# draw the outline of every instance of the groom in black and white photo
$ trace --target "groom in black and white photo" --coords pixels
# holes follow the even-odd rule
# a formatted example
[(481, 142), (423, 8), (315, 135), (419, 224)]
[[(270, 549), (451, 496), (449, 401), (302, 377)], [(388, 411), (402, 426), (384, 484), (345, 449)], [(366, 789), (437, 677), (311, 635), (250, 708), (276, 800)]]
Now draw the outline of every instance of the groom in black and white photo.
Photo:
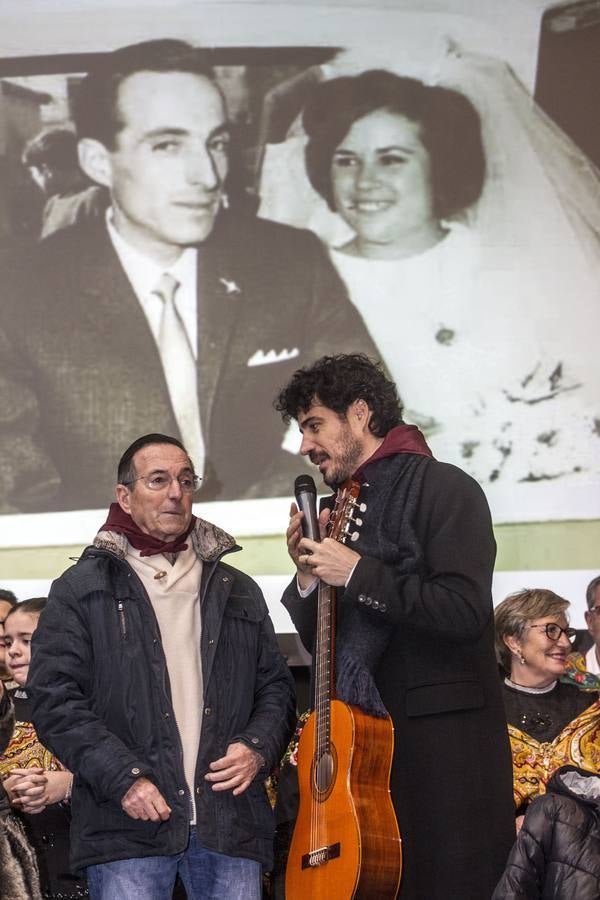
[(80, 85), (74, 113), (82, 170), (109, 191), (111, 201), (105, 219), (61, 231), (7, 263), (3, 287), (0, 344), (0, 512), (78, 509), (103, 506), (110, 498), (112, 473), (108, 464), (136, 434), (155, 431), (181, 435), (203, 479), (202, 500), (285, 495), (299, 460), (281, 448), (284, 432), (269, 412), (272, 395), (294, 370), (319, 354), (351, 348), (376, 353), (363, 324), (318, 240), (308, 233), (227, 209), (228, 144), (230, 137), (224, 101), (201, 51), (180, 40), (157, 40), (122, 48), (102, 58)]

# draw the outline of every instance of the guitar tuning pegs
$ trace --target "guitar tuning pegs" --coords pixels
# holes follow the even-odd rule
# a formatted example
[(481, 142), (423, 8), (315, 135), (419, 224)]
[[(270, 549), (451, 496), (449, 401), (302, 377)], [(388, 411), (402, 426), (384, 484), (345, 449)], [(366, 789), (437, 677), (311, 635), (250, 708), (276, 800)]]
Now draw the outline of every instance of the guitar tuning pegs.
[(355, 531), (355, 532), (352, 533), (350, 537), (353, 542), (359, 539), (359, 533)]
[(358, 510), (362, 513), (364, 513), (367, 509), (367, 504), (363, 502), (358, 505)]

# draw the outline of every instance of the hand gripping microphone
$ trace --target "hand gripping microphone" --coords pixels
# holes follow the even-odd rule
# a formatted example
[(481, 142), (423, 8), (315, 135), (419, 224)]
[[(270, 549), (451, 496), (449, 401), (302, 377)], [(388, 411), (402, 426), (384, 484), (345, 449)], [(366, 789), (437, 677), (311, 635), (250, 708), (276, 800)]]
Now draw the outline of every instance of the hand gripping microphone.
[(317, 493), (314, 479), (309, 475), (300, 475), (295, 479), (294, 490), (297, 505), (299, 510), (305, 514), (302, 520), (302, 528), (303, 536), (315, 541), (320, 541), (320, 534), (316, 503), (316, 497)]

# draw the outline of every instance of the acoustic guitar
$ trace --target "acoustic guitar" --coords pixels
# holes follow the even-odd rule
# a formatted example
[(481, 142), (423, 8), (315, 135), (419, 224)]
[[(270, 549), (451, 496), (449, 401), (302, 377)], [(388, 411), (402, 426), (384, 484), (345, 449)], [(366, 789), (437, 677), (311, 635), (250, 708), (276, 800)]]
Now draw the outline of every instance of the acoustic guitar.
[[(393, 727), (390, 718), (375, 718), (335, 698), (335, 590), (320, 582), (318, 597), (314, 679), (315, 685), (315, 707), (301, 733), (298, 751), (299, 808), (286, 868), (286, 900), (392, 900), (397, 896), (402, 870), (401, 840), (389, 790), (389, 781), (393, 749)], [(358, 504), (359, 482), (348, 481), (339, 489), (328, 527), (328, 536), (341, 542), (359, 537), (354, 527), (362, 524), (356, 513), (366, 511), (366, 504)]]

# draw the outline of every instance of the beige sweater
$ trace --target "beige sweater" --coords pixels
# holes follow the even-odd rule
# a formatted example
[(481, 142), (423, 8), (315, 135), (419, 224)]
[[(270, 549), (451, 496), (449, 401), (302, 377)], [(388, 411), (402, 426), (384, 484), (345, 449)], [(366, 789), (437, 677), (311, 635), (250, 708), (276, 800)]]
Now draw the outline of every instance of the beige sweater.
[(192, 547), (177, 554), (174, 565), (164, 554), (141, 558), (139, 551), (129, 546), (126, 558), (141, 580), (148, 594), (157, 618), (170, 681), (173, 706), (182, 744), (185, 775), (191, 801), (191, 823), (195, 823), (194, 784), (203, 710), (203, 684), (200, 651), (201, 627), (201, 615), (199, 591), (202, 572), (202, 564)]

